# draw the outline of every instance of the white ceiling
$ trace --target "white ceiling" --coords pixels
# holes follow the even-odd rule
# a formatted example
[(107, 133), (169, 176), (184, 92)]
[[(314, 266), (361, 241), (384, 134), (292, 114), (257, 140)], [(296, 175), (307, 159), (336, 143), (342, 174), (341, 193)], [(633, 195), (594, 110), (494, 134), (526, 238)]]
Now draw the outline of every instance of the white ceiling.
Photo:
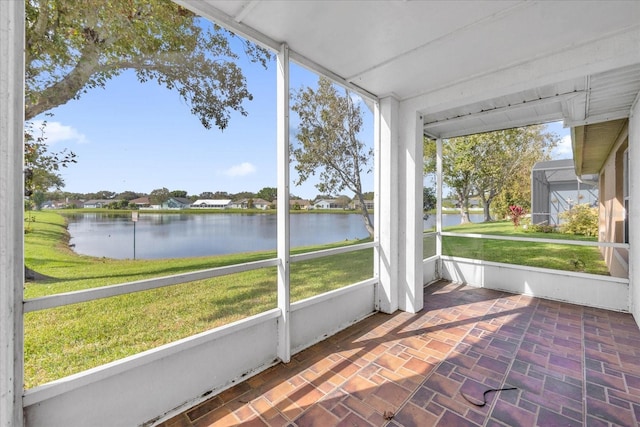
[(424, 113), (425, 134), (435, 137), (450, 137), (523, 125), (564, 120), (567, 126), (577, 126), (628, 116), (630, 108), (640, 90), (640, 1), (349, 1), (300, 1), (256, 0), (252, 1), (176, 0), (191, 9), (268, 47), (278, 49), (281, 43), (288, 43), (292, 59), (315, 68), (379, 98), (394, 96), (404, 106)]

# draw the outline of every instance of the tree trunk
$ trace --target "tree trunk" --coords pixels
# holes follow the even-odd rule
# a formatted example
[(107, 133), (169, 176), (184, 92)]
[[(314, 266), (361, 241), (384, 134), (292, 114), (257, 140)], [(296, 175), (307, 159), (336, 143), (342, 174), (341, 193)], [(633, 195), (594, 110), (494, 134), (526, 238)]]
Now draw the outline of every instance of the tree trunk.
[(483, 208), (484, 218), (484, 222), (492, 222), (493, 220), (490, 213), (490, 206), (491, 200), (486, 199), (488, 200), (483, 200)]
[(471, 222), (470, 220), (469, 211), (469, 202), (468, 197), (462, 194), (458, 194), (458, 199), (461, 218), (461, 224), (467, 224)]
[(361, 210), (361, 214), (363, 218), (364, 224), (366, 229), (369, 234), (369, 236), (372, 240), (374, 237), (374, 226), (372, 222), (367, 208), (365, 203), (363, 193), (357, 193), (356, 195), (360, 203)]

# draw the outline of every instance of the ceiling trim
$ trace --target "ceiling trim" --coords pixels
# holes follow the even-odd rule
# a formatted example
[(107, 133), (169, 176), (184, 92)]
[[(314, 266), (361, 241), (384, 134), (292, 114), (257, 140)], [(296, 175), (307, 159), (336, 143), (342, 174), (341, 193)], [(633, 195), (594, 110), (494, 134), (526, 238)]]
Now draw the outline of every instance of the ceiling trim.
[(584, 120), (572, 121), (564, 121), (564, 127), (573, 127), (582, 126), (606, 122), (616, 120), (628, 118), (630, 115), (630, 110), (627, 108), (622, 108), (617, 110), (608, 112), (603, 114), (590, 116)]
[(445, 123), (448, 124), (465, 121), (465, 120), (478, 118), (506, 112), (519, 110), (525, 108), (529, 108), (541, 105), (545, 105), (559, 102), (563, 103), (577, 95), (586, 93), (583, 91), (573, 91), (567, 93), (554, 95), (554, 96), (544, 98), (540, 98), (529, 101), (525, 100), (517, 104), (511, 104), (477, 112), (449, 118), (434, 121), (425, 123), (424, 128), (429, 129)]

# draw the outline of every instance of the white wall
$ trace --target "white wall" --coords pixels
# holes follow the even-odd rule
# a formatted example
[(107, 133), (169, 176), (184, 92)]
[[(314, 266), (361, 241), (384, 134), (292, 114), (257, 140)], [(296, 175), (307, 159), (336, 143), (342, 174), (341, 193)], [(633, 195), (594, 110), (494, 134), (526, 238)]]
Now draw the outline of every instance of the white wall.
[(437, 268), (438, 264), (438, 256), (434, 256), (427, 259), (423, 260), (422, 282), (424, 286), (425, 285), (430, 283), (440, 278), (440, 276)]
[(291, 339), (292, 353), (296, 353), (314, 344), (359, 321), (375, 312), (375, 292), (376, 280), (369, 280), (291, 304)]
[(541, 298), (618, 311), (629, 311), (628, 296), (629, 292), (628, 281), (622, 278), (539, 268), (505, 264), (463, 258), (449, 257), (442, 257), (442, 277), (450, 281), (463, 283), (473, 286), (505, 291), (511, 293), (529, 295)]

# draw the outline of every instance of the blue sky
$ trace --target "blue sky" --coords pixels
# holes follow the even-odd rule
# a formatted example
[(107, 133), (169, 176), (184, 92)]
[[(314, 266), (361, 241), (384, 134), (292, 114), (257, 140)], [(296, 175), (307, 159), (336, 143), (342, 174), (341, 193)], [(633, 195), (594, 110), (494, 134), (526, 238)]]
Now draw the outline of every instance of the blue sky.
[[(153, 82), (140, 84), (130, 70), (107, 82), (106, 88), (92, 90), (82, 96), (50, 111), (54, 117), (37, 117), (35, 121), (47, 119), (46, 137), (51, 150), (56, 152), (66, 148), (76, 153), (78, 162), (61, 171), (65, 184), (64, 191), (86, 193), (104, 190), (119, 192), (128, 190), (145, 193), (164, 186), (170, 190), (186, 190), (189, 195), (197, 195), (205, 191), (226, 191), (230, 193), (245, 191), (258, 192), (262, 187), (276, 187), (276, 82), (274, 61), (267, 70), (258, 65), (249, 63), (241, 55), (241, 65), (254, 99), (244, 104), (249, 116), (233, 115), (227, 129), (221, 131), (216, 128), (206, 130), (178, 95)], [(292, 63), (291, 68), (291, 88), (297, 89), (304, 85), (315, 85), (318, 76)], [(550, 129), (565, 138), (554, 154), (554, 158), (571, 158), (569, 131), (559, 123), (549, 125)], [(311, 180), (301, 186), (290, 185), (292, 194), (305, 198), (313, 198), (319, 193), (314, 185), (318, 181)], [(373, 138), (373, 117), (367, 107), (361, 104), (365, 119), (361, 139), (372, 145)], [(363, 179), (365, 191), (373, 191), (373, 173)], [(295, 180), (296, 174), (292, 166), (290, 179)], [(297, 126), (294, 113), (291, 117), (293, 127)]]
[[(178, 95), (152, 82), (140, 85), (133, 72), (128, 71), (108, 82), (105, 89), (95, 89), (51, 111), (52, 117), (38, 116), (34, 122), (47, 119), (46, 134), (51, 151), (59, 151), (66, 148), (77, 154), (78, 163), (61, 170), (65, 185), (63, 191), (85, 193), (106, 190), (120, 192), (128, 190), (148, 193), (155, 189), (165, 187), (171, 190), (186, 190), (189, 195), (197, 195), (205, 191), (226, 191), (230, 193), (245, 191), (258, 192), (262, 187), (276, 187), (276, 87), (275, 64), (273, 60), (267, 70), (258, 65), (243, 61), (242, 65), (253, 100), (244, 103), (248, 116), (233, 113), (228, 128), (223, 131), (216, 128), (206, 130)], [(298, 89), (304, 85), (316, 86), (318, 76), (292, 63), (291, 68), (291, 88)], [(313, 198), (319, 193), (313, 185), (318, 181), (311, 180), (301, 186), (291, 186), (292, 194), (306, 198)], [(373, 137), (373, 118), (366, 106), (361, 104), (366, 120), (361, 138), (371, 144)], [(373, 177), (371, 173), (365, 180), (365, 191), (373, 191)], [(297, 176), (292, 167), (291, 174), (292, 182)], [(296, 126), (294, 113), (291, 125)]]

